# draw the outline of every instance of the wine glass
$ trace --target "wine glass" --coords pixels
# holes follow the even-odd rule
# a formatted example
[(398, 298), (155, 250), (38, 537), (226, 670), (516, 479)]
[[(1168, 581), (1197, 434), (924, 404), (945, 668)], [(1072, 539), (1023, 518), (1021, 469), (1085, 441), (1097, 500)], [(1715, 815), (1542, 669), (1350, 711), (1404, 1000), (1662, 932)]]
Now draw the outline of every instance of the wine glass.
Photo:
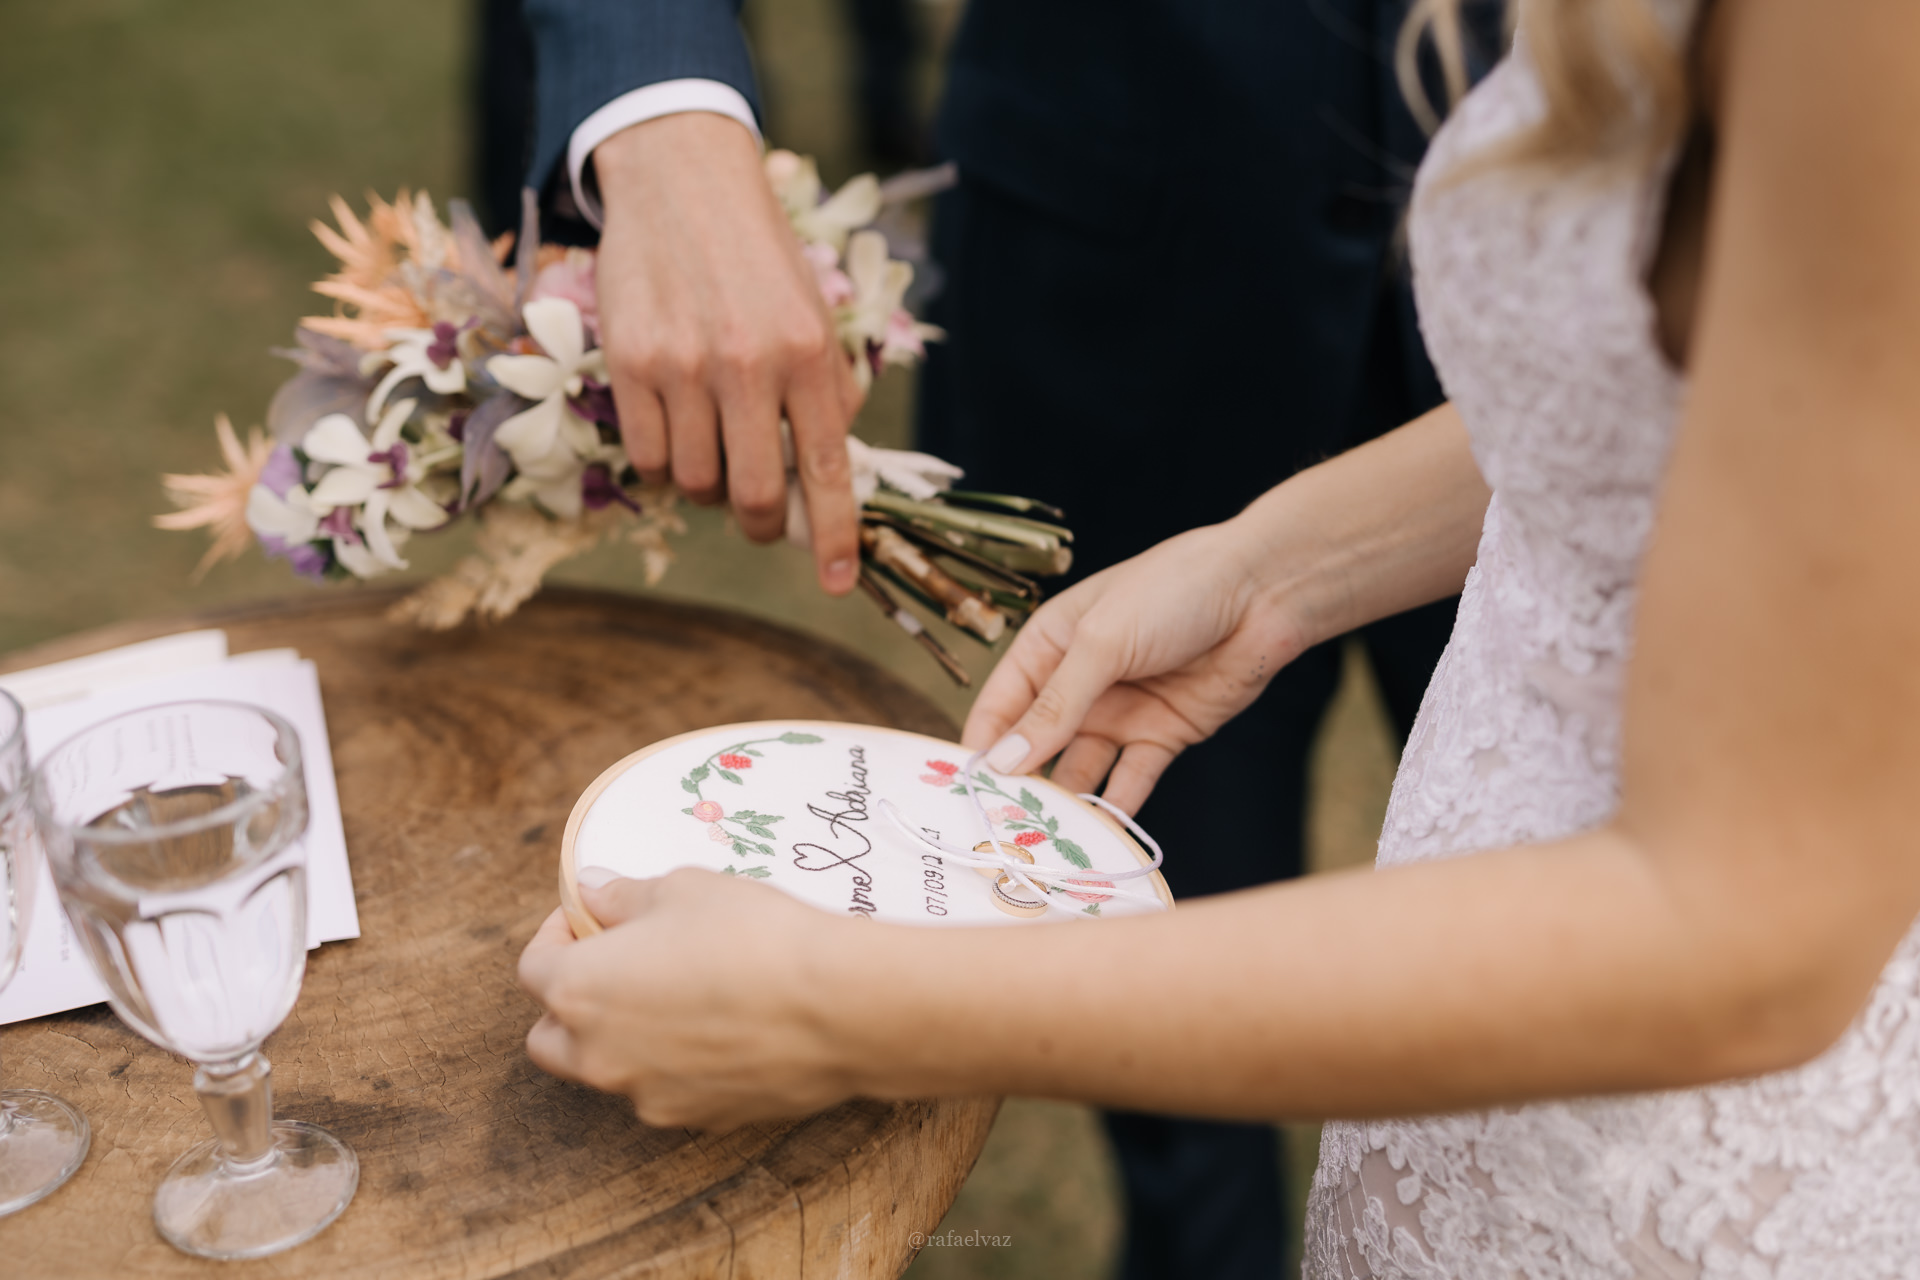
[[(0, 1217), (25, 1208), (56, 1190), (78, 1169), (90, 1147), (90, 1128), (83, 1114), (62, 1099), (38, 1090), (0, 1090)], [(10, 695), (0, 689), (0, 989), (4, 989), (20, 966), (26, 932), (32, 923), (42, 848), (34, 832), (27, 801), (28, 751), (24, 710)]]
[(48, 754), (32, 777), (32, 804), (64, 906), (120, 1017), (146, 1038), (195, 1062), (194, 1085), (215, 1137), (189, 1150), (169, 1169), (156, 1194), (152, 1213), (161, 1235), (184, 1252), (212, 1258), (256, 1257), (291, 1247), (317, 1234), (346, 1208), (358, 1183), (358, 1159), (339, 1139), (313, 1124), (273, 1120), (270, 1065), (258, 1048), (291, 1010), (300, 989), (306, 955), (305, 790), (298, 736), (284, 719), (264, 709), (228, 701), (179, 702), (127, 713), (81, 732)]

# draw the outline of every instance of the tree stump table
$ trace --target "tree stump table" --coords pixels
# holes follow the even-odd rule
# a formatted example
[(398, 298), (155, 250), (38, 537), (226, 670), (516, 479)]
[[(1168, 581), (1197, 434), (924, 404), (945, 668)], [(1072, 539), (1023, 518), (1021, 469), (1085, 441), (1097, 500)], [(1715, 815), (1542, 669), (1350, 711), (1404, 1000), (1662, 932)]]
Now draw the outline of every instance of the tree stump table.
[(178, 621), (132, 623), (77, 636), (0, 660), (0, 670), (35, 665), (191, 627), (224, 626), (234, 652), (290, 645), (318, 663), (363, 936), (312, 952), (301, 999), (268, 1045), (280, 1116), (324, 1124), (355, 1148), (363, 1169), (355, 1203), (317, 1239), (272, 1259), (209, 1263), (171, 1250), (151, 1226), (150, 1197), (168, 1164), (207, 1133), (185, 1062), (137, 1037), (103, 1006), (0, 1029), (5, 1083), (54, 1091), (81, 1107), (94, 1127), (90, 1156), (66, 1188), (0, 1223), (0, 1272), (10, 1277), (258, 1276), (397, 1277), (897, 1277), (914, 1255), (914, 1234), (934, 1229), (977, 1157), (997, 1109), (996, 1099), (850, 1103), (804, 1121), (755, 1125), (720, 1137), (640, 1125), (626, 1100), (551, 1079), (528, 1061), (522, 1040), (538, 1009), (515, 985), (517, 955), (554, 904), (558, 845), (572, 802), (605, 766), (645, 743), (705, 725), (779, 717), (861, 721), (953, 737), (953, 724), (921, 696), (865, 661), (822, 642), (733, 614), (608, 594), (550, 590), (498, 626), (427, 635), (382, 619), (393, 595), (370, 591)]

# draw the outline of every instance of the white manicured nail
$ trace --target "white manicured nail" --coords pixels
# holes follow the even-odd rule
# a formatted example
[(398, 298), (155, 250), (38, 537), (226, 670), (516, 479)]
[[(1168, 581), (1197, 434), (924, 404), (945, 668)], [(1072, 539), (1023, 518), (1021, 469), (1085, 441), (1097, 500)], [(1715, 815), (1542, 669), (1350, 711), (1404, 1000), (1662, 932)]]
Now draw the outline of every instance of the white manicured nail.
[(600, 888), (614, 881), (622, 878), (618, 873), (603, 867), (594, 866), (583, 869), (578, 874), (577, 881), (583, 888), (591, 890)]
[(1023, 735), (1015, 733), (1004, 737), (991, 749), (986, 758), (987, 765), (997, 772), (1004, 774), (1014, 773), (1031, 752), (1031, 744)]

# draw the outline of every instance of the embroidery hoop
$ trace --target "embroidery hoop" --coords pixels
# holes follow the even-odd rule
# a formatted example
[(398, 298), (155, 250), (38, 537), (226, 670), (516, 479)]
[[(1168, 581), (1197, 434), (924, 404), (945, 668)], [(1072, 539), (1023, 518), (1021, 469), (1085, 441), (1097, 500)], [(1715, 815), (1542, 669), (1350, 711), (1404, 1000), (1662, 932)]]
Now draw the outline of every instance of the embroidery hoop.
[[(597, 800), (619, 777), (659, 752), (708, 735), (788, 730), (845, 732), (851, 730), (914, 744), (914, 750), (972, 754), (952, 741), (907, 731), (850, 722), (794, 719), (782, 719), (714, 725), (662, 739), (625, 756), (599, 774), (577, 800), (569, 816), (562, 836), (558, 875), (561, 905), (576, 937), (586, 938), (604, 929), (586, 909), (578, 891), (575, 843), (583, 821)], [(1018, 778), (1023, 784), (1038, 788), (1054, 803), (1073, 806), (1097, 819), (1143, 867), (1150, 865), (1153, 859), (1126, 828), (1107, 813), (1038, 774)], [(1172, 910), (1175, 902), (1161, 874), (1157, 871), (1140, 879), (1151, 885), (1166, 909)]]

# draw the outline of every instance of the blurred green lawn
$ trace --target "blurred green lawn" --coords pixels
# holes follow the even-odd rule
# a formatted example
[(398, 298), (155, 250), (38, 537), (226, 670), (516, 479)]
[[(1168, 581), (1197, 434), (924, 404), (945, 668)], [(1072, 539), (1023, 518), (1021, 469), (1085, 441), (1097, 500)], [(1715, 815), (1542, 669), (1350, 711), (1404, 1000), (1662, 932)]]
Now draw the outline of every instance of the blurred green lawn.
[[(331, 264), (306, 229), (331, 194), (423, 186), (442, 200), (465, 189), (467, 6), (450, 0), (260, 4), (239, 0), (8, 0), (0, 49), (0, 375), (8, 419), (0, 430), (0, 652), (106, 622), (310, 590), (256, 554), (191, 583), (202, 540), (152, 530), (148, 517), (166, 507), (156, 476), (214, 464), (212, 419), (224, 410), (242, 427), (256, 421), (290, 367), (265, 355), (322, 302), (307, 289)], [(1113, 1173), (1091, 1112), (1077, 1106), (1012, 1101), (945, 1227), (1010, 1237), (1009, 1247), (929, 1249), (910, 1271), (914, 1277), (1097, 1277), (1109, 1270), (1118, 1230)], [(967, 699), (865, 602), (819, 596), (804, 556), (788, 548), (753, 549), (703, 512), (660, 593), (726, 605), (830, 636), (892, 669), (962, 718)], [(836, 0), (750, 0), (747, 15), (764, 81), (770, 140), (818, 156), (830, 181), (854, 173), (847, 39)], [(1320, 867), (1369, 860), (1394, 762), (1376, 698), (1361, 666), (1353, 662), (1316, 756), (1311, 844)], [(878, 443), (906, 441), (911, 378), (895, 374), (881, 384), (856, 429)], [(643, 590), (631, 558), (607, 549), (564, 568), (561, 581)], [(446, 567), (467, 545), (459, 531), (411, 545), (417, 575)], [(933, 37), (950, 28), (956, 0), (914, 0)], [(1311, 1169), (1313, 1129), (1293, 1130), (1292, 1164)], [(950, 647), (981, 673), (992, 656), (947, 632)]]

